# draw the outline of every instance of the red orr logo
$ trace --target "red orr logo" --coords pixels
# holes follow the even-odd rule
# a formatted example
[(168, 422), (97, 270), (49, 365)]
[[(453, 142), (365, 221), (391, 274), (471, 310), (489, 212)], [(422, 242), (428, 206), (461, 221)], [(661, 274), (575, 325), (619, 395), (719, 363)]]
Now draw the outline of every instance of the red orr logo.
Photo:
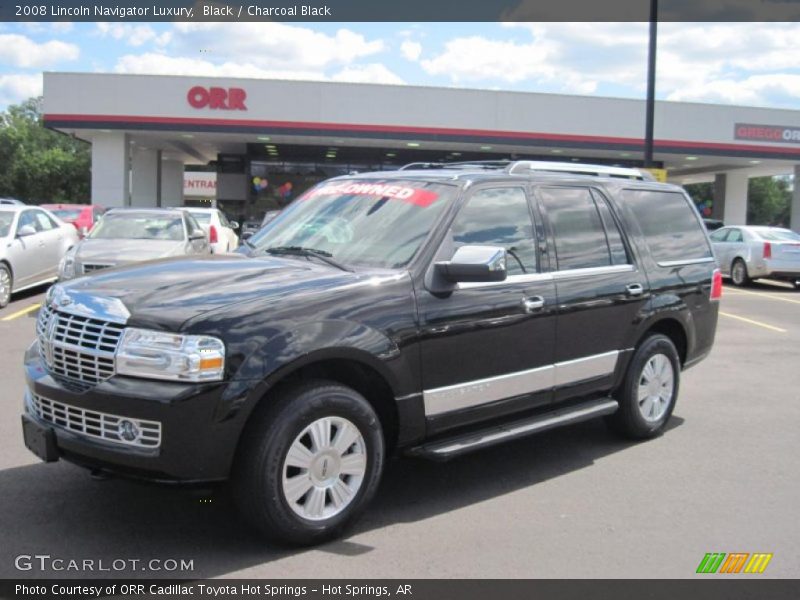
[(234, 87), (230, 88), (194, 86), (190, 89), (187, 95), (187, 99), (190, 105), (196, 109), (202, 109), (207, 108), (217, 110), (247, 110), (245, 103), (246, 97), (246, 93), (244, 89)]

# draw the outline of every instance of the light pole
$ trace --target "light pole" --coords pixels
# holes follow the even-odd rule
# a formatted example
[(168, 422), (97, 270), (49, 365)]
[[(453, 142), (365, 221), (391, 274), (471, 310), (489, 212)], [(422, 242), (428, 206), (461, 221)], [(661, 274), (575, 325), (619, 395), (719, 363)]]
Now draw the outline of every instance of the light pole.
[(653, 143), (654, 121), (655, 95), (656, 69), (657, 33), (658, 11), (658, 0), (650, 0), (649, 42), (648, 61), (647, 90), (646, 106), (645, 143), (644, 163), (646, 167), (653, 167)]

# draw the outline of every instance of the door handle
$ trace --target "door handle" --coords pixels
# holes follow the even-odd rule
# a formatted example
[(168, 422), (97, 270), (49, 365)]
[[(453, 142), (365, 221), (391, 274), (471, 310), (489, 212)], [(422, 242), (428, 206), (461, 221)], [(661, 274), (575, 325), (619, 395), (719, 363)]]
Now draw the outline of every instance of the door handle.
[(545, 302), (544, 298), (540, 296), (531, 296), (533, 297), (523, 298), (522, 304), (524, 308), (527, 313), (531, 313), (542, 308), (544, 306)]
[(636, 283), (634, 284), (630, 284), (626, 286), (626, 291), (629, 296), (639, 296), (643, 294), (644, 290), (643, 285)]

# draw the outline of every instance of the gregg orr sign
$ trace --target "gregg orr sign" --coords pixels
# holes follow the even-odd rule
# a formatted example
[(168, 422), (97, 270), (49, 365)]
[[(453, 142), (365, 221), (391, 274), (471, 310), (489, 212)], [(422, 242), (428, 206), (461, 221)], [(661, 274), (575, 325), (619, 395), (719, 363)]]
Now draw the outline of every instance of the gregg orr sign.
[(203, 86), (194, 86), (187, 92), (187, 101), (194, 109), (230, 110), (239, 110), (246, 111), (247, 109), (245, 102), (247, 96), (244, 89), (235, 87), (228, 88), (214, 87), (207, 88)]
[(774, 143), (789, 143), (800, 144), (800, 127), (749, 124), (735, 124), (735, 139), (740, 140), (747, 140)]

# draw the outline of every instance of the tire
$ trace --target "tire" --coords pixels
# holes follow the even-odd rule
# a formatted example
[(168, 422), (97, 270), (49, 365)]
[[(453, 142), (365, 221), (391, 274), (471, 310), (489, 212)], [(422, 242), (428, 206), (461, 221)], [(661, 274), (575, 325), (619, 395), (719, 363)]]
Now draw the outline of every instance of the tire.
[(8, 267), (4, 264), (0, 264), (0, 309), (5, 308), (10, 302), (11, 291), (13, 288), (13, 277)]
[[(384, 464), (384, 443), (381, 424), (371, 405), (356, 391), (334, 382), (317, 380), (284, 389), (256, 410), (247, 426), (240, 445), (232, 478), (234, 498), (245, 518), (270, 540), (291, 545), (312, 545), (337, 537), (364, 511), (376, 492)], [(338, 440), (347, 446), (337, 449), (333, 446)]]
[(742, 287), (750, 284), (751, 280), (748, 274), (746, 263), (740, 258), (738, 258), (733, 261), (731, 268), (731, 282), (738, 287)]
[[(680, 379), (680, 364), (677, 350), (669, 338), (660, 334), (653, 334), (644, 339), (635, 352), (628, 367), (622, 386), (617, 391), (615, 396), (619, 403), (619, 410), (605, 419), (612, 429), (625, 437), (633, 439), (645, 439), (654, 437), (661, 432), (672, 414), (677, 399)], [(643, 387), (649, 377), (650, 388)]]

